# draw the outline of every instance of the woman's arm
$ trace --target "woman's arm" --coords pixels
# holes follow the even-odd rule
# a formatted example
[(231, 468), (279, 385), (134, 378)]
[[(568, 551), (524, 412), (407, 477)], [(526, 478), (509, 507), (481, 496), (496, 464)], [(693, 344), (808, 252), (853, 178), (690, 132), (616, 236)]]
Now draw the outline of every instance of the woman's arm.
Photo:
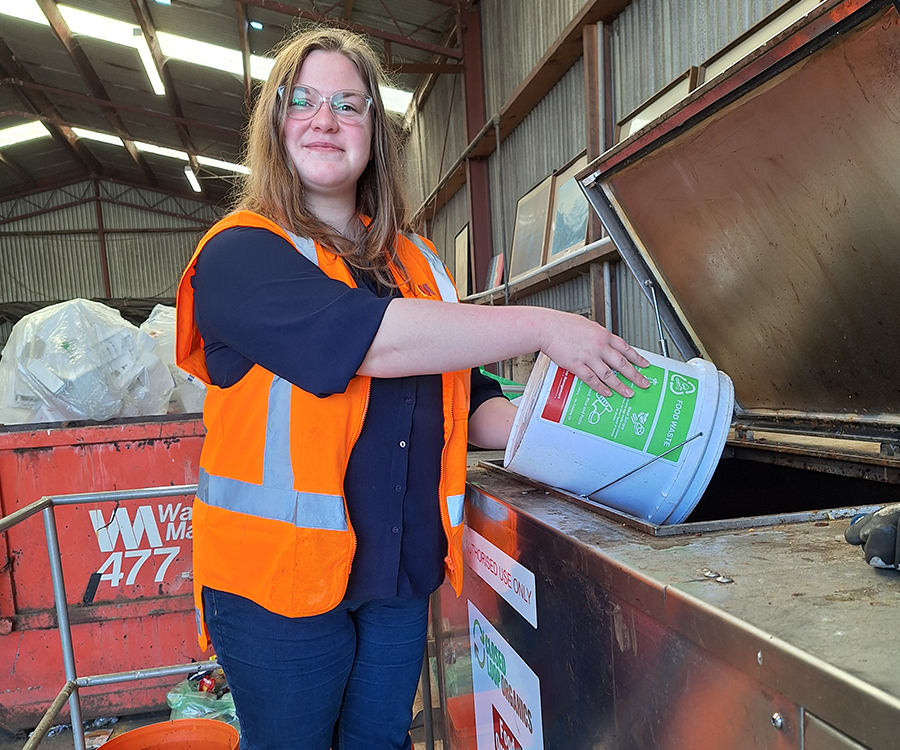
[(611, 389), (629, 398), (634, 392), (615, 376), (619, 373), (637, 386), (644, 388), (650, 384), (632, 365), (646, 366), (648, 362), (623, 340), (598, 324), (578, 315), (540, 307), (524, 306), (491, 307), (402, 298), (393, 300), (389, 305), (358, 373), (374, 377), (397, 377), (453, 371), (507, 359), (539, 350), (604, 396), (611, 396)]
[(481, 404), (478, 408), (470, 417), (468, 423), (468, 442), (480, 448), (487, 449), (505, 449), (507, 444), (517, 409), (507, 398), (500, 396), (488, 400)]

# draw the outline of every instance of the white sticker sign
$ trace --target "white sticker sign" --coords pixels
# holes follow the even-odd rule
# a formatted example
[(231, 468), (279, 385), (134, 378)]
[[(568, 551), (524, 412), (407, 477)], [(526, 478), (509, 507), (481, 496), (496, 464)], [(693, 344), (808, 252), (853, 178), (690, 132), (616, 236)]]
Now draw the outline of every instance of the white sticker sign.
[(477, 750), (543, 750), (540, 684), (537, 676), (476, 607), (468, 600), (469, 628), (477, 742)]
[(469, 527), (464, 526), (463, 539), (465, 560), (468, 565), (535, 628), (537, 628), (537, 610), (535, 590), (535, 577), (533, 573)]

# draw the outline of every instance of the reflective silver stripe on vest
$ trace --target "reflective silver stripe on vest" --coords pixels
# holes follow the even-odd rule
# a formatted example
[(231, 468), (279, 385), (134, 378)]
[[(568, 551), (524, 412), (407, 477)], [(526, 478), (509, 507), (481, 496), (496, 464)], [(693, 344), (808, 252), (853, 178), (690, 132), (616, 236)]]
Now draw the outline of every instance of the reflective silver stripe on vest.
[(285, 230), (300, 253), (318, 267), (319, 263), (314, 241), (309, 238), (301, 237), (289, 231)]
[(463, 522), (464, 501), (465, 494), (448, 496), (447, 500), (448, 512), (451, 526), (457, 526)]
[(440, 259), (423, 240), (420, 236), (412, 233), (407, 233), (404, 236), (416, 245), (428, 262), (433, 274), (438, 287), (439, 292), (443, 301), (448, 302), (458, 302), (458, 297), (456, 288), (443, 263)]
[(270, 386), (263, 463), (262, 486), (293, 491), (294, 481), (290, 450), (291, 383), (275, 375)]
[(258, 485), (230, 478), (211, 475), (201, 468), (198, 482), (197, 499), (208, 505), (261, 518), (289, 523), (299, 528), (346, 531), (348, 527), (343, 498), (338, 495), (307, 493)]

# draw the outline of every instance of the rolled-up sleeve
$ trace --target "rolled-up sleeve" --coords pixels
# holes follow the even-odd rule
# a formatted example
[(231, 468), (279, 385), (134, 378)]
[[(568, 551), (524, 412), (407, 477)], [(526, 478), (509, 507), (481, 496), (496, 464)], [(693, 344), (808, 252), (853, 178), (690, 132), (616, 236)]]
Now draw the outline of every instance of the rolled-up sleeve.
[(235, 384), (255, 363), (309, 392), (323, 396), (344, 391), (364, 359), (391, 299), (378, 296), (366, 288), (353, 288), (326, 275), (284, 239), (263, 228), (235, 227), (225, 230), (208, 241), (198, 259), (193, 280), (196, 325), (204, 339), (207, 364), (213, 382), (223, 388)]
[(470, 405), (469, 415), (471, 417), (484, 402), (492, 398), (501, 397), (505, 397), (499, 382), (494, 379), (489, 377), (481, 372), (480, 367), (472, 368), (471, 376)]

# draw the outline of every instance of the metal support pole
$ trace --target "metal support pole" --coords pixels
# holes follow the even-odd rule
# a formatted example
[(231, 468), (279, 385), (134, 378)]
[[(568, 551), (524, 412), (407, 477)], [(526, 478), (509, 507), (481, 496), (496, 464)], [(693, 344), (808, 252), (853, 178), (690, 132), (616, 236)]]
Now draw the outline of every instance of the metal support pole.
[(218, 668), (219, 664), (215, 659), (201, 662), (155, 668), (148, 668), (115, 673), (89, 676), (78, 678), (74, 683), (80, 688), (107, 685), (139, 680), (174, 676)]
[(604, 320), (603, 324), (606, 328), (614, 333), (613, 327), (612, 286), (611, 265), (609, 261), (604, 261), (603, 266), (603, 285), (604, 307)]
[(501, 148), (500, 117), (497, 113), (493, 119), (496, 140), (495, 157), (497, 179), (500, 193), (500, 218), (501, 252), (503, 256), (503, 272), (502, 276), (504, 291), (504, 305), (509, 305), (509, 269), (510, 254), (507, 246), (506, 225), (504, 214), (505, 203), (503, 176), (501, 157)]
[(434, 750), (434, 737), (432, 707), (432, 700), (429, 663), (429, 658), (426, 647), (426, 652), (424, 657), (421, 675), (421, 680), (423, 704), (423, 725), (425, 737), (425, 744), (426, 750)]
[[(58, 539), (57, 529), (55, 521), (54, 509), (51, 505), (43, 510), (44, 522), (50, 565), (52, 582), (66, 678), (67, 682), (75, 682), (77, 678), (74, 653)], [(85, 742), (80, 701), (78, 692), (76, 688), (69, 698), (69, 703), (75, 750), (85, 750)]]
[(646, 279), (643, 284), (651, 291), (651, 300), (655, 314), (661, 354), (666, 357), (669, 357), (668, 346), (665, 337), (664, 328), (661, 319), (655, 286), (651, 279)]

